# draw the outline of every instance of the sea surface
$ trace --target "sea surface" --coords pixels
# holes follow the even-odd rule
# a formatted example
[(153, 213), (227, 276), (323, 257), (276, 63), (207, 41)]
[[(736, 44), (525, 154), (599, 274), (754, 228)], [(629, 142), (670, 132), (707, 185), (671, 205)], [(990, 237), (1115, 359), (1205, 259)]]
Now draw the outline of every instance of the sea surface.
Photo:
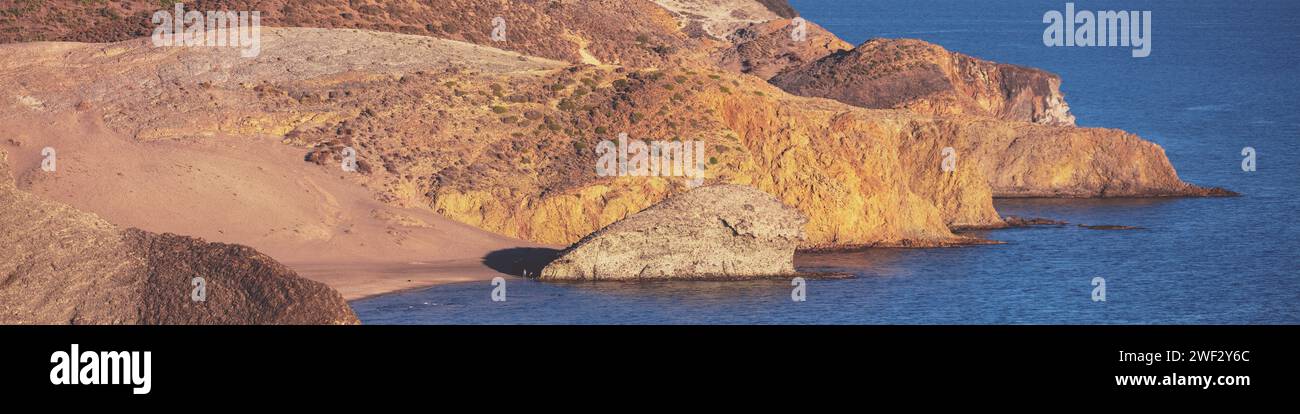
[[(1134, 59), (1127, 47), (1044, 47), (1044, 12), (1065, 9), (1065, 1), (938, 1), (792, 0), (801, 15), (855, 44), (874, 37), (919, 38), (977, 57), (1046, 69), (1062, 76), (1064, 93), (1081, 126), (1120, 128), (1162, 145), (1184, 181), (1223, 187), (1245, 194), (1235, 199), (998, 200), (1001, 214), (1059, 219), (1072, 223), (1137, 226), (1141, 230), (1092, 230), (1070, 225), (988, 231), (977, 235), (1006, 242), (1002, 245), (935, 249), (874, 249), (857, 252), (797, 255), (796, 264), (803, 270), (834, 270), (857, 275), (849, 280), (808, 280), (806, 301), (792, 302), (790, 281), (597, 283), (555, 284), (510, 278), (505, 302), (491, 302), (488, 282), (448, 285), (354, 301), (352, 305), (364, 323), (399, 324), (1292, 324), (1300, 323), (1300, 148), (1300, 2), (1287, 0), (1241, 1), (1075, 1), (1079, 10), (1152, 10), (1151, 56)], [(1257, 150), (1257, 171), (1242, 172), (1242, 149), (1248, 146)], [(1093, 301), (1094, 277), (1105, 279), (1106, 301)]]

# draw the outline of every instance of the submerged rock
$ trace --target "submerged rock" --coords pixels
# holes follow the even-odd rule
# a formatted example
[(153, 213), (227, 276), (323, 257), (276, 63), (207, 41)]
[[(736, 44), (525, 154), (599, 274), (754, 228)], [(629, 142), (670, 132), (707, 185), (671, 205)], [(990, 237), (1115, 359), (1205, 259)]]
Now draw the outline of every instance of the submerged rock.
[(747, 186), (724, 184), (698, 188), (650, 207), (593, 233), (564, 251), (561, 256), (543, 269), (540, 278), (546, 280), (649, 279), (660, 278), (713, 279), (787, 275), (794, 274), (793, 253), (803, 237), (804, 217), (794, 209), (786, 206), (771, 195)]
[(1093, 225), (1079, 224), (1078, 227), (1087, 229), (1096, 230), (1144, 230), (1145, 228), (1136, 226), (1118, 225)]
[(1007, 227), (1019, 227), (1042, 226), (1060, 226), (1070, 224), (1066, 221), (1034, 217), (1036, 218), (1028, 218), (1016, 216), (1006, 216), (1003, 219)]

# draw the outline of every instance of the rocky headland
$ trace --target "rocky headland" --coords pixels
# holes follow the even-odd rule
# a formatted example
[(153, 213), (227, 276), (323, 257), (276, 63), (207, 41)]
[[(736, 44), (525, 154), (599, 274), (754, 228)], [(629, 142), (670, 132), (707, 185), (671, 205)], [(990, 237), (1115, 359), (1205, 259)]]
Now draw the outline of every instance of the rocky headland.
[[(242, 59), (235, 50), (209, 47), (152, 47), (147, 37), (156, 2), (137, 0), (82, 6), (76, 0), (51, 0), (0, 16), (0, 84), (1, 128), (29, 171), (42, 145), (112, 151), (68, 136), (102, 137), (126, 153), (151, 153), (167, 162), (138, 159), (131, 167), (166, 185), (175, 199), (222, 207), (220, 226), (203, 227), (185, 219), (158, 221), (165, 206), (148, 197), (87, 196), (89, 187), (130, 191), (139, 181), (113, 179), (121, 164), (86, 155), (55, 180), (19, 171), (21, 188), (131, 225), (149, 223), (153, 230), (244, 243), (276, 256), (311, 262), (312, 254), (387, 268), (454, 260), (453, 273), (482, 279), (495, 273), (469, 262), (492, 251), (519, 246), (567, 246), (689, 189), (682, 178), (595, 175), (598, 142), (623, 133), (636, 140), (697, 141), (706, 146), (705, 183), (742, 185), (762, 191), (806, 218), (797, 248), (921, 247), (983, 242), (952, 230), (1006, 226), (993, 205), (993, 197), (1126, 197), (1231, 195), (1181, 181), (1161, 147), (1125, 131), (1076, 127), (1055, 74), (954, 53), (921, 41), (876, 39), (855, 47), (810, 22), (806, 42), (788, 37), (793, 12), (780, 1), (612, 0), (502, 3), (486, 0), (391, 4), (300, 0), (197, 2), (191, 8), (261, 9), (264, 25), (260, 56)], [(298, 267), (304, 276), (348, 288), (347, 298), (420, 285), (388, 283), (351, 291), (356, 277), (320, 270), (334, 265)], [(338, 165), (349, 147), (357, 155), (357, 173), (340, 174)], [(251, 204), (230, 180), (274, 197)], [(508, 40), (491, 40), (492, 18), (509, 22)], [(251, 146), (260, 155), (232, 163)], [(82, 125), (70, 135), (51, 124)], [(442, 275), (425, 281), (462, 280)]]

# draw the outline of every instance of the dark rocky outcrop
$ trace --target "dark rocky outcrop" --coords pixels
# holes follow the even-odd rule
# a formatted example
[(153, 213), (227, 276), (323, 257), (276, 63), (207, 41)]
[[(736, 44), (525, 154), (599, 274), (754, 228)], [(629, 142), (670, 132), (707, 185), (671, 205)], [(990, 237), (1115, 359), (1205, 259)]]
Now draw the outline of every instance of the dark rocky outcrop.
[(683, 278), (690, 279), (733, 278), (788, 275), (794, 274), (793, 255), (796, 247), (803, 238), (802, 228), (806, 220), (795, 210), (784, 205), (773, 196), (753, 188), (739, 185), (712, 185), (693, 190), (667, 200), (612, 224), (586, 237), (562, 253), (561, 257), (544, 268), (539, 278), (546, 280), (579, 280)]
[(1042, 226), (1061, 226), (1069, 224), (1068, 222), (1064, 221), (1045, 218), (1027, 218), (1016, 216), (1009, 216), (1004, 217), (1004, 221), (1008, 227), (1019, 227)]
[(773, 13), (783, 18), (792, 18), (798, 16), (797, 11), (789, 4), (787, 0), (755, 0), (757, 1)]
[[(205, 242), (200, 239), (170, 234), (155, 234), (136, 229), (120, 229), (93, 214), (85, 213), (66, 205), (42, 199), (15, 187), (7, 169), (4, 152), (0, 152), (0, 247), (0, 316), (2, 324), (356, 324), (358, 319), (339, 293), (321, 283), (304, 279), (271, 258), (246, 246)], [(194, 277), (204, 278), (206, 291), (202, 303), (192, 299)]]

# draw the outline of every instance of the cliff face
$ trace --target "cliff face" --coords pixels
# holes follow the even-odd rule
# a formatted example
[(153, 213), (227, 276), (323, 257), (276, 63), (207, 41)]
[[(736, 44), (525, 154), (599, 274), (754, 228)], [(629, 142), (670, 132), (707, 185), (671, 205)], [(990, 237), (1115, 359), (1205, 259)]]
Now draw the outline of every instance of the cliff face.
[(1176, 196), (1230, 196), (1236, 193), (1219, 188), (1204, 188), (1181, 181), (1162, 148), (1133, 134), (1113, 129), (1046, 126), (980, 120), (976, 121), (943, 123), (957, 138), (956, 149), (966, 162), (972, 162), (987, 179), (996, 197), (1153, 197)]
[[(80, 212), (64, 204), (44, 200), (16, 188), (10, 178), (4, 151), (0, 151), (0, 241), (0, 296), (0, 323), (9, 324), (356, 324), (359, 320), (339, 294), (323, 284), (302, 279), (274, 260), (247, 247), (214, 243), (172, 234), (154, 234), (134, 229), (120, 229), (92, 214)], [(205, 278), (206, 293), (204, 302), (192, 301), (193, 277)]]
[(1074, 125), (1074, 119), (1059, 90), (1060, 80), (1058, 76), (1038, 69), (995, 63), (948, 51), (936, 45), (917, 40), (903, 39), (873, 39), (851, 50), (834, 53), (799, 67), (790, 69), (771, 78), (771, 82), (785, 90), (798, 95), (824, 97), (867, 108), (898, 108), (935, 116), (972, 115), (1050, 125)]
[(691, 190), (631, 215), (589, 235), (566, 250), (542, 270), (540, 278), (546, 280), (614, 280), (680, 278), (699, 279), (789, 275), (794, 274), (793, 255), (802, 238), (804, 218), (794, 210), (783, 205), (769, 194), (745, 186), (731, 185), (712, 185)]
[[(427, 188), (433, 207), (448, 217), (497, 232), (548, 243), (565, 244), (686, 189), (684, 177), (598, 177), (595, 172), (597, 142), (624, 131), (633, 139), (652, 141), (696, 140), (706, 145), (706, 181), (750, 185), (771, 194), (809, 217), (805, 247), (864, 245), (931, 245), (966, 242), (950, 233), (947, 224), (998, 225), (987, 184), (971, 165), (961, 165), (955, 173), (943, 174), (939, 167), (941, 148), (926, 149), (942, 141), (937, 134), (914, 134), (911, 122), (928, 122), (901, 112), (873, 112), (827, 101), (792, 97), (764, 83), (723, 73), (691, 73), (687, 71), (608, 73), (591, 70), (574, 73), (576, 78), (600, 78), (603, 85), (576, 99), (563, 92), (547, 101), (574, 99), (572, 111), (546, 105), (511, 105), (505, 116), (533, 111), (541, 126), (495, 135), (516, 137), (491, 143), (484, 156), (467, 159), (464, 165), (447, 166)], [(582, 125), (599, 125), (594, 134)], [(524, 159), (526, 164), (514, 165), (509, 159)], [(520, 129), (518, 125), (505, 125), (507, 131)], [(520, 148), (520, 155), (511, 155), (510, 148)], [(492, 124), (490, 118), (472, 125)]]

